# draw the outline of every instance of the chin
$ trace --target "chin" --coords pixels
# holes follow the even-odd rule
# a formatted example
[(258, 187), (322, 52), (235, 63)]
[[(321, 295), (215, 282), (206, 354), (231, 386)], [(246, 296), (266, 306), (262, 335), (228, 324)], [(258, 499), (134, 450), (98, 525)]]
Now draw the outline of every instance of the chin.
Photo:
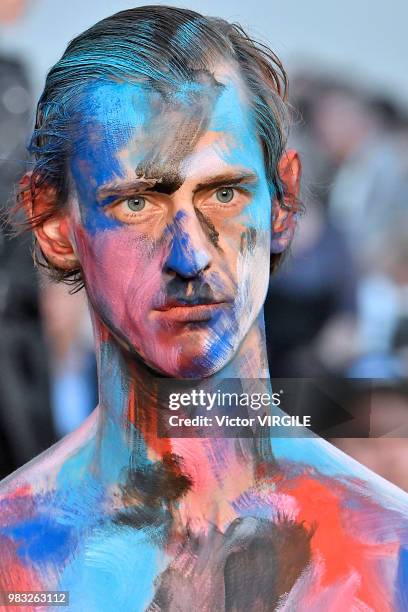
[(144, 330), (143, 339), (149, 338), (149, 342), (125, 341), (128, 350), (131, 355), (135, 356), (151, 370), (162, 376), (179, 379), (200, 379), (209, 377), (220, 371), (231, 360), (235, 353), (234, 346), (235, 334), (225, 334), (223, 338), (206, 324), (200, 323), (191, 323), (172, 330), (164, 334), (158, 335), (151, 330)]
[(207, 378), (212, 376), (218, 372), (222, 368), (215, 364), (202, 365), (202, 363), (190, 363), (188, 364), (184, 364), (179, 366), (176, 371), (168, 374), (169, 377), (182, 380), (199, 380)]
[[(203, 379), (212, 376), (221, 370), (228, 362), (232, 358), (232, 354), (214, 357), (214, 352), (204, 348), (200, 350), (199, 343), (191, 339), (187, 346), (178, 346), (164, 349), (160, 359), (142, 358), (148, 367), (160, 374), (171, 378), (180, 379)], [(173, 355), (174, 359), (168, 359), (174, 349)], [(162, 357), (165, 356), (165, 361)]]
[(196, 362), (185, 363), (180, 365), (177, 372), (173, 375), (175, 378), (197, 380), (207, 378), (213, 375), (218, 372), (220, 368), (215, 364), (205, 363), (198, 357)]
[(190, 346), (180, 354), (176, 368), (177, 372), (175, 374), (176, 377), (186, 379), (203, 379), (214, 375), (221, 371), (229, 362), (233, 358), (234, 352), (230, 346), (224, 347), (222, 351), (218, 346), (202, 347), (201, 351), (197, 351), (197, 344), (191, 342)]

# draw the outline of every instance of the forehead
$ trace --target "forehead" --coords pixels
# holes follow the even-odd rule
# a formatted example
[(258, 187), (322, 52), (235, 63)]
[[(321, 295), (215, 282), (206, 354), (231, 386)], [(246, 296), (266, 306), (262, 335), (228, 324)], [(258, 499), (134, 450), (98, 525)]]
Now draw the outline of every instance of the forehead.
[(114, 176), (125, 176), (130, 173), (144, 174), (173, 171), (188, 173), (195, 159), (203, 167), (207, 164), (230, 164), (252, 166), (256, 163), (261, 163), (262, 155), (255, 128), (255, 123), (246, 90), (239, 78), (225, 78), (221, 81), (206, 75), (196, 81), (183, 83), (173, 86), (131, 82), (106, 82), (89, 85), (76, 115), (76, 131), (71, 159), (75, 176), (81, 171), (91, 172), (96, 183), (100, 184)]

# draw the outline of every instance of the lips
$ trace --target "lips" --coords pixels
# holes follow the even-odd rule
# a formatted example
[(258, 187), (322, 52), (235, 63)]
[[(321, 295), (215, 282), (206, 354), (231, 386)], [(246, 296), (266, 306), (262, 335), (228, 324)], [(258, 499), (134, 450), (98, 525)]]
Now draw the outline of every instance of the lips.
[(201, 322), (210, 320), (216, 313), (228, 307), (230, 303), (225, 301), (209, 302), (204, 303), (190, 302), (171, 301), (156, 309), (156, 311), (160, 317), (168, 321), (181, 322)]

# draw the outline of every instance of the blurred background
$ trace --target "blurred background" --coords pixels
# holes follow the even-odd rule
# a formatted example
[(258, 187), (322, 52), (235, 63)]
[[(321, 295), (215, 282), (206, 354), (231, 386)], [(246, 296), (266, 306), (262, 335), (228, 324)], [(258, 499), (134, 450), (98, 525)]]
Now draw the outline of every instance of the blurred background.
[[(178, 5), (239, 22), (256, 38), (268, 43), (284, 62), (289, 74), (293, 124), (290, 144), (300, 151), (304, 172), (301, 198), (305, 207), (290, 255), (271, 281), (265, 312), (271, 377), (341, 379), (367, 381), (349, 401), (350, 409), (370, 403), (369, 438), (332, 438), (334, 444), (408, 491), (408, 473), (404, 469), (408, 447), (408, 82), (406, 76), (408, 3), (404, 0), (329, 3), (324, 0), (290, 2), (258, 0), (254, 6), (240, 0), (198, 2), (193, 0)], [(10, 238), (7, 225), (0, 232), (0, 479), (76, 427), (97, 403), (96, 376), (90, 325), (83, 292), (69, 296), (66, 286), (50, 284), (33, 270), (28, 237)], [(144, 4), (122, 0), (0, 0), (0, 194), (2, 206), (12, 204), (17, 179), (29, 167), (25, 149), (33, 121), (36, 100), (41, 93), (47, 70), (59, 59), (69, 40), (98, 20), (117, 11)]]

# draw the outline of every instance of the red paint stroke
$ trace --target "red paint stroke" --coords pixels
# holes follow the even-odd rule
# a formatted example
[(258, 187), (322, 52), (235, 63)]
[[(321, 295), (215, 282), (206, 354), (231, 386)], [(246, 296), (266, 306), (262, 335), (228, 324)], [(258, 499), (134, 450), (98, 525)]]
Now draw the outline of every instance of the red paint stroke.
[[(46, 590), (38, 575), (32, 567), (28, 567), (24, 565), (17, 555), (16, 544), (8, 538), (0, 537), (0, 549), (1, 553), (0, 562), (0, 591), (4, 592), (11, 591), (37, 591)], [(24, 611), (29, 612), (36, 610), (35, 606), (11, 606), (0, 606), (0, 610), (7, 612), (13, 611), (18, 612)]]
[[(139, 403), (138, 398), (134, 382), (130, 386), (128, 401), (128, 419), (141, 434), (149, 450), (154, 451), (160, 458), (172, 452), (171, 440), (168, 438), (158, 438), (157, 434), (158, 430), (158, 410), (156, 405), (150, 406), (143, 405), (138, 412)], [(130, 367), (133, 381), (137, 379), (137, 375), (130, 363)]]
[(347, 498), (350, 498), (350, 491), (343, 485), (334, 480), (330, 481), (330, 487), (317, 480), (307, 476), (301, 476), (292, 480), (287, 480), (282, 476), (276, 483), (279, 491), (284, 492), (294, 497), (300, 510), (296, 520), (304, 523), (305, 527), (314, 531), (311, 541), (312, 559), (322, 559), (324, 563), (324, 571), (316, 590), (347, 578), (353, 570), (360, 576), (360, 583), (355, 596), (374, 610), (388, 611), (392, 609), (388, 594), (389, 590), (384, 583), (380, 574), (378, 560), (395, 557), (398, 547), (398, 543), (375, 543), (363, 541), (364, 534), (356, 538), (347, 529), (347, 518), (354, 513), (361, 514), (364, 510), (347, 508)]

